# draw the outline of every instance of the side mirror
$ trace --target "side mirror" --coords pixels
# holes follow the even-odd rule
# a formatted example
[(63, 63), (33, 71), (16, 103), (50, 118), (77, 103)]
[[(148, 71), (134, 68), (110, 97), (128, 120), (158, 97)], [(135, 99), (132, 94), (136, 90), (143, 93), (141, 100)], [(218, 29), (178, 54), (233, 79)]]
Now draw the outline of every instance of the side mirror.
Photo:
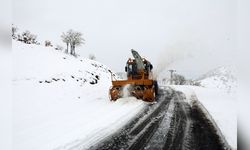
[(125, 68), (125, 72), (127, 72), (128, 68), (127, 70), (127, 65)]

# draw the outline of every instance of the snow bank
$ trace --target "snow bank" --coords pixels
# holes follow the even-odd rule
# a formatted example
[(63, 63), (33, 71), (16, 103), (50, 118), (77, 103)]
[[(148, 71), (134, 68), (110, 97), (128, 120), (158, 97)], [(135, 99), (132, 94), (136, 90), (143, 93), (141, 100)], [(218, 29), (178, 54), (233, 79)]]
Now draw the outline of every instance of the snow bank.
[(207, 88), (191, 86), (179, 86), (175, 85), (177, 86), (172, 86), (175, 90), (183, 92), (186, 96), (186, 98), (187, 102), (191, 104), (195, 99), (192, 97), (196, 96), (200, 103), (204, 106), (211, 116), (221, 131), (228, 143), (233, 149), (237, 149), (237, 111), (236, 94), (232, 93), (225, 92), (224, 90), (220, 90), (215, 88)]
[(13, 41), (13, 133), (13, 149), (18, 150), (31, 150), (72, 149), (84, 149), (108, 136), (125, 124), (132, 118), (144, 107), (144, 103), (133, 98), (122, 99), (116, 102), (110, 102), (108, 96), (108, 90), (111, 84), (109, 68), (98, 62), (82, 58), (77, 58), (65, 54), (50, 47), (45, 47), (37, 45), (29, 45)]

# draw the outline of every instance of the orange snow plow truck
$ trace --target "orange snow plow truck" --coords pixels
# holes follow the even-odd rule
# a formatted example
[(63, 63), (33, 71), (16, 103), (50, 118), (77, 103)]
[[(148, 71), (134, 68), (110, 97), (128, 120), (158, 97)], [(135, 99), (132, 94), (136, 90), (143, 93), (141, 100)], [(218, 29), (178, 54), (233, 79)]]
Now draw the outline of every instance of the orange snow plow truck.
[(157, 81), (153, 79), (153, 75), (152, 71), (153, 67), (151, 63), (147, 60), (145, 58), (141, 58), (141, 57), (138, 52), (132, 49), (131, 51), (134, 58), (134, 59), (129, 58), (126, 64), (125, 69), (125, 70), (127, 74), (127, 79), (125, 80), (120, 80), (114, 79), (113, 75), (111, 75), (112, 77), (112, 86), (111, 86), (109, 91), (110, 99), (111, 101), (115, 101), (119, 98), (129, 96), (133, 96), (144, 101), (149, 102), (154, 102), (158, 93), (158, 86)]

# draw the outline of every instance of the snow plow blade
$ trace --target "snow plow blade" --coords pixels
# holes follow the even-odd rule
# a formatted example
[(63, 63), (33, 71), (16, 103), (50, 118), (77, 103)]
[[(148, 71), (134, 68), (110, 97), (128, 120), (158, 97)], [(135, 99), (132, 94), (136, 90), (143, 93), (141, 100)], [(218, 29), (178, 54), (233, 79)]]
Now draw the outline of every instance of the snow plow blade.
[[(147, 102), (151, 102), (155, 101), (155, 88), (153, 84), (154, 81), (152, 80), (140, 80), (136, 81), (122, 80), (120, 81), (112, 81), (113, 86), (110, 89), (110, 98), (113, 102), (114, 101), (125, 96), (125, 90), (129, 93), (127, 96), (133, 96), (137, 98), (138, 99), (142, 99), (142, 100)], [(128, 88), (127, 89), (123, 89), (126, 88)]]

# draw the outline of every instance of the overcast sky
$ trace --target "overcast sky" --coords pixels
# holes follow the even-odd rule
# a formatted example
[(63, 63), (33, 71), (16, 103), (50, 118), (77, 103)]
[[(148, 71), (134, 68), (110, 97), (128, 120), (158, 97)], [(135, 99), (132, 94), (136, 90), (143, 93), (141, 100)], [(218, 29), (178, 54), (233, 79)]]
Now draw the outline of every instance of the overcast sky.
[(37, 34), (41, 41), (47, 39), (53, 41), (54, 45), (61, 44), (60, 37), (61, 33), (69, 29), (73, 29), (82, 32), (87, 43), (81, 47), (77, 48), (77, 52), (86, 57), (91, 53), (95, 54), (98, 61), (102, 62), (117, 71), (123, 71), (127, 58), (131, 56), (130, 49), (135, 49), (144, 57), (151, 61), (155, 68), (159, 70), (174, 68), (179, 72), (190, 77), (194, 77), (216, 67), (233, 64), (234, 54), (236, 50), (237, 24), (237, 0), (135, 0), (38, 0), (13, 0), (13, 23), (17, 25), (20, 29), (28, 29)]

